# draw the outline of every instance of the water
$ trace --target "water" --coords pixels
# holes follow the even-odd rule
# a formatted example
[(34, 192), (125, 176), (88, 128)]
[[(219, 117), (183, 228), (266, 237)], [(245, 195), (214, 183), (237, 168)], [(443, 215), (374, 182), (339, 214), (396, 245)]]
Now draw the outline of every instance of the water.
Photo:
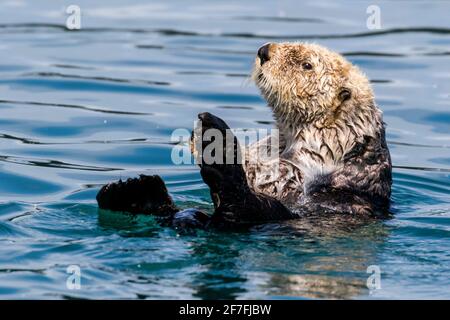
[[(7, 0), (0, 5), (0, 298), (321, 298), (450, 298), (450, 40), (449, 3), (442, 1), (380, 2), (383, 30), (367, 30), (367, 4), (359, 1), (328, 2), (266, 1), (251, 4), (238, 1), (161, 2), (151, 1), (75, 1), (82, 9), (82, 29), (77, 32), (66, 32), (64, 8), (74, 1), (31, 1)], [(348, 230), (331, 225), (305, 226), (298, 222), (268, 226), (241, 233), (200, 232), (196, 235), (178, 235), (174, 230), (158, 226), (151, 217), (135, 217), (98, 211), (94, 197), (100, 186), (106, 182), (143, 173), (162, 175), (179, 206), (211, 208), (208, 192), (195, 166), (174, 166), (170, 159), (170, 135), (175, 128), (191, 128), (197, 113), (207, 110), (223, 118), (234, 128), (271, 128), (271, 115), (254, 86), (247, 81), (256, 49), (265, 41), (305, 40), (318, 42), (344, 54), (363, 69), (372, 80), (378, 103), (384, 112), (394, 169), (393, 203), (394, 219)], [(366, 286), (367, 268), (372, 264), (381, 268), (381, 289), (370, 292)], [(66, 286), (68, 265), (78, 265), (81, 269), (81, 290), (69, 290)]]

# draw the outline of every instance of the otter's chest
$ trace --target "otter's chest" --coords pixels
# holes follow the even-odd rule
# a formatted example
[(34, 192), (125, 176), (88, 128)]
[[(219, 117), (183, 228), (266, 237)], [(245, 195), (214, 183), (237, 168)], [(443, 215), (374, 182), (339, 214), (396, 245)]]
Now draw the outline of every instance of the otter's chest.
[(342, 141), (338, 134), (320, 132), (316, 130), (311, 130), (303, 132), (297, 136), (297, 140), (288, 141), (286, 147), (280, 155), (280, 159), (285, 159), (289, 161), (298, 168), (303, 178), (303, 183), (306, 184), (322, 176), (328, 175), (342, 167), (344, 156), (353, 147), (353, 143), (348, 143), (348, 140)]

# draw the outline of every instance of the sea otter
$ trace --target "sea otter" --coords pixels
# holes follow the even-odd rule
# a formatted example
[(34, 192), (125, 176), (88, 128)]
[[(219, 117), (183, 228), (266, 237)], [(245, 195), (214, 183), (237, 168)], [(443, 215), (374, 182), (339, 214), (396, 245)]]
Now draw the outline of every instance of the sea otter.
[[(253, 79), (272, 110), (279, 133), (278, 157), (276, 161), (251, 161), (260, 147), (269, 148), (274, 137), (270, 136), (249, 147), (242, 164), (238, 161), (226, 164), (220, 161), (213, 163), (199, 162), (200, 172), (204, 181), (209, 187), (215, 210), (212, 216), (193, 208), (180, 212), (170, 197), (160, 176), (146, 176), (108, 184), (101, 189), (97, 196), (99, 207), (103, 209), (152, 214), (176, 228), (195, 227), (230, 227), (245, 226), (272, 221), (300, 218), (313, 215), (335, 215), (350, 216), (354, 219), (386, 218), (389, 212), (392, 177), (392, 168), (389, 151), (385, 139), (385, 127), (380, 109), (376, 105), (370, 83), (364, 74), (342, 56), (316, 44), (300, 43), (268, 43), (258, 49), (254, 64)], [(212, 128), (225, 134), (230, 128), (223, 120), (209, 113), (203, 113), (199, 115), (202, 125), (202, 134)], [(232, 143), (223, 142), (223, 155), (231, 151), (237, 160), (240, 146), (236, 137), (232, 136)], [(211, 142), (202, 140), (200, 146), (204, 150)], [(202, 152), (193, 148), (194, 153)]]

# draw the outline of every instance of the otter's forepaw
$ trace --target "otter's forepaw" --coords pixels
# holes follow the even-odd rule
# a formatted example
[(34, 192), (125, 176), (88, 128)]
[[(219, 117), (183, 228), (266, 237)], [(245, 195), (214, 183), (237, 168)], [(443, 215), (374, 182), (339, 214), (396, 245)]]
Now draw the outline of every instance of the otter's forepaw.
[(157, 175), (149, 176), (140, 174), (139, 178), (129, 179), (125, 181), (120, 181), (108, 184), (102, 187), (98, 193), (96, 198), (100, 208), (115, 211), (122, 211), (132, 213), (147, 214), (151, 214), (159, 216), (168, 216), (173, 214), (179, 210), (176, 207), (168, 193), (167, 189), (162, 179)]

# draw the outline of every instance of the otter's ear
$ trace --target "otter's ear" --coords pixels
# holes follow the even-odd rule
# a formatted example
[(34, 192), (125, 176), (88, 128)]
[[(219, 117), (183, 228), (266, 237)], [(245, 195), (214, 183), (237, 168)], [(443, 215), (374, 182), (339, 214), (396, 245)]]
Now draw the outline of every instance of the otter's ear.
[(340, 92), (339, 93), (339, 98), (341, 102), (343, 102), (350, 99), (351, 97), (351, 93), (350, 89), (346, 88), (342, 88)]

